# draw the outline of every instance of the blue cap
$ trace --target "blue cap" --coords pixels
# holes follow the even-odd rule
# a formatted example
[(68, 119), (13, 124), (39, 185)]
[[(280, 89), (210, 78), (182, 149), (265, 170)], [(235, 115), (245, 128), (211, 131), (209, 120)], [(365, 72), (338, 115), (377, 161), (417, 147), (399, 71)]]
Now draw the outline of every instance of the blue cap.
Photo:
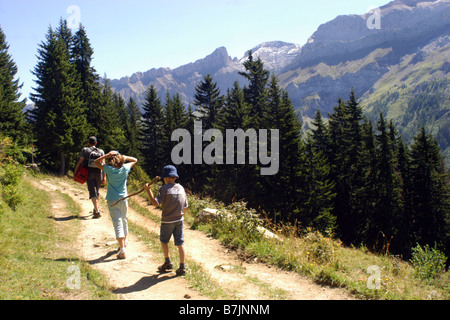
[(164, 166), (161, 177), (163, 180), (166, 177), (174, 177), (179, 178), (179, 177), (177, 173), (177, 169), (173, 166), (171, 165), (169, 165), (165, 167)]

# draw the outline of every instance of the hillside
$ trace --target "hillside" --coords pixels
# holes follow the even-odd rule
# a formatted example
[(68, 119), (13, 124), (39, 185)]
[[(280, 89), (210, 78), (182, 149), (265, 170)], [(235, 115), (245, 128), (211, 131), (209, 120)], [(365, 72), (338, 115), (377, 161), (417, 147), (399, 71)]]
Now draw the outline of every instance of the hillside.
[[(413, 96), (424, 84), (437, 79), (449, 79), (450, 33), (450, 0), (431, 1), (411, 0), (395, 0), (380, 8), (380, 29), (368, 28), (368, 21), (375, 12), (370, 12), (363, 15), (345, 15), (323, 24), (318, 29), (303, 46), (279, 41), (266, 42), (252, 49), (254, 54), (262, 59), (268, 69), (278, 75), (281, 85), (288, 93), (296, 109), (307, 125), (313, 117), (316, 111), (320, 110), (325, 116), (332, 111), (339, 97), (347, 98), (352, 87), (361, 100), (370, 118), (378, 116), (379, 110), (383, 110), (388, 119), (394, 119), (399, 126), (399, 131), (406, 133), (406, 141), (411, 143), (404, 117), (399, 120), (405, 110), (409, 100), (391, 101), (380, 108), (374, 106), (379, 103), (382, 96), (396, 91), (400, 87), (409, 92), (408, 96)], [(153, 83), (160, 97), (165, 97), (166, 93), (179, 93), (186, 105), (192, 103), (195, 86), (209, 73), (224, 94), (237, 79), (244, 86), (246, 81), (237, 73), (243, 70), (242, 63), (247, 59), (247, 52), (240, 58), (231, 58), (223, 46), (206, 57), (172, 70), (168, 68), (155, 68), (145, 72), (138, 72), (128, 77), (113, 80), (110, 85), (126, 99), (132, 97), (142, 104), (146, 88)], [(430, 131), (443, 137), (449, 136), (448, 129), (445, 125), (449, 116), (447, 112), (441, 112), (438, 117), (421, 119)], [(449, 103), (448, 88), (437, 109), (448, 110)], [(449, 143), (448, 138), (440, 138), (440, 145), (444, 151)]]

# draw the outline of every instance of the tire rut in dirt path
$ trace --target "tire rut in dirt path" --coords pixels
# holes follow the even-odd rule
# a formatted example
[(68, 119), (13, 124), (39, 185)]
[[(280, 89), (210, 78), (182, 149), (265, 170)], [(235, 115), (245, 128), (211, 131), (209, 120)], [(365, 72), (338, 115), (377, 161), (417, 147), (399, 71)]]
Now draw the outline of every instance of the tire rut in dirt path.
[(112, 287), (117, 289), (113, 291), (123, 299), (138, 300), (182, 300), (186, 297), (197, 300), (206, 299), (197, 292), (189, 289), (186, 279), (176, 276), (174, 272), (163, 274), (159, 274), (156, 270), (161, 261), (154, 258), (155, 254), (133, 234), (129, 235), (129, 244), (127, 248), (127, 259), (123, 260), (117, 259), (117, 251), (118, 245), (114, 235), (113, 226), (108, 214), (103, 212), (101, 219), (92, 220), (92, 203), (88, 198), (86, 190), (82, 191), (77, 187), (73, 186), (70, 182), (55, 178), (41, 180), (40, 183), (44, 190), (51, 191), (59, 191), (68, 195), (81, 207), (81, 213), (79, 218), (81, 225), (81, 230), (78, 240), (79, 249), (82, 259), (88, 262), (105, 276)]

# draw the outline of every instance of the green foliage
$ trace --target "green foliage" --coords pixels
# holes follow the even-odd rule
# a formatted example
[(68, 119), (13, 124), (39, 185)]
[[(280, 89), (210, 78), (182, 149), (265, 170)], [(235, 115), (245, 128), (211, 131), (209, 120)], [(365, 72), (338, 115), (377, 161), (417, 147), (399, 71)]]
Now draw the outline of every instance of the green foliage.
[(30, 113), (30, 120), (33, 126), (39, 157), (45, 167), (60, 174), (65, 174), (68, 170), (68, 163), (71, 159), (71, 154), (79, 153), (79, 146), (87, 139), (86, 105), (80, 100), (80, 80), (74, 65), (70, 61), (70, 50), (68, 37), (71, 37), (71, 32), (66, 28), (65, 21), (61, 21), (59, 28), (55, 31), (50, 27), (46, 37), (46, 42), (41, 43), (38, 52), (38, 63), (33, 72), (37, 79), (36, 93), (32, 94), (32, 99), (36, 106)]
[(199, 114), (199, 118), (203, 123), (203, 127), (207, 130), (215, 127), (219, 123), (219, 119), (223, 106), (223, 98), (221, 95), (220, 90), (217, 86), (217, 83), (213, 81), (212, 77), (208, 74), (204, 78), (197, 86), (195, 90), (194, 100), (193, 104), (197, 107), (197, 111)]
[(219, 212), (218, 218), (212, 222), (211, 233), (225, 243), (235, 247), (244, 248), (251, 243), (257, 242), (262, 239), (263, 235), (258, 228), (260, 225), (258, 221), (254, 216), (255, 210), (247, 208), (247, 204), (243, 202), (235, 202), (224, 209), (223, 211)]
[(304, 238), (307, 249), (306, 253), (309, 261), (319, 265), (332, 263), (336, 260), (335, 254), (335, 250), (339, 245), (330, 238), (324, 237), (321, 232), (309, 230), (311, 231)]
[(423, 126), (437, 138), (440, 147), (444, 155), (448, 157), (450, 150), (449, 112), (450, 87), (449, 79), (445, 79), (426, 81), (417, 85), (410, 85), (394, 86), (376, 101), (372, 102), (367, 105), (368, 115), (370, 119), (374, 120), (379, 116), (380, 112), (387, 118), (392, 119), (400, 134), (407, 144), (412, 144), (414, 137), (420, 129)]
[(0, 165), (0, 176), (1, 194), (2, 198), (8, 205), (11, 209), (15, 210), (19, 204), (23, 201), (23, 196), (21, 188), (19, 186), (23, 176), (24, 172), (22, 168), (18, 165), (7, 163), (9, 164)]
[(23, 111), (22, 111), (26, 104), (26, 99), (19, 101), (21, 93), (20, 92), (21, 86), (18, 79), (14, 79), (17, 73), (18, 69), (10, 54), (8, 53), (9, 47), (2, 29), (0, 27), (0, 134), (9, 136), (12, 140), (21, 144), (26, 144), (29, 139), (28, 132)]
[(416, 271), (416, 276), (422, 279), (428, 280), (433, 279), (437, 277), (443, 273), (445, 269), (445, 265), (446, 257), (443, 252), (439, 251), (436, 247), (430, 249), (429, 245), (421, 246), (418, 243), (416, 247), (412, 248), (412, 257), (410, 261), (413, 265)]
[(0, 203), (2, 199), (11, 209), (15, 210), (18, 205), (22, 202), (23, 198), (22, 191), (19, 186), (22, 180), (24, 172), (23, 168), (14, 161), (15, 156), (18, 151), (15, 144), (14, 145), (9, 137), (5, 137), (0, 139)]

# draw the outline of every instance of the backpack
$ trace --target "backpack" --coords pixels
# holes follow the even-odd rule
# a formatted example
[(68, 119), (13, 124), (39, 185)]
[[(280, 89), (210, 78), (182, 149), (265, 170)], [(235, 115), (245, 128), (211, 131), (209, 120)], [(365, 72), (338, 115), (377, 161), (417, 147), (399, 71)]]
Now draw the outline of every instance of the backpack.
[(88, 165), (87, 163), (88, 168), (94, 168), (98, 169), (98, 168), (94, 163), (94, 161), (104, 155), (102, 153), (98, 148), (94, 147), (94, 148), (91, 152), (88, 159)]

